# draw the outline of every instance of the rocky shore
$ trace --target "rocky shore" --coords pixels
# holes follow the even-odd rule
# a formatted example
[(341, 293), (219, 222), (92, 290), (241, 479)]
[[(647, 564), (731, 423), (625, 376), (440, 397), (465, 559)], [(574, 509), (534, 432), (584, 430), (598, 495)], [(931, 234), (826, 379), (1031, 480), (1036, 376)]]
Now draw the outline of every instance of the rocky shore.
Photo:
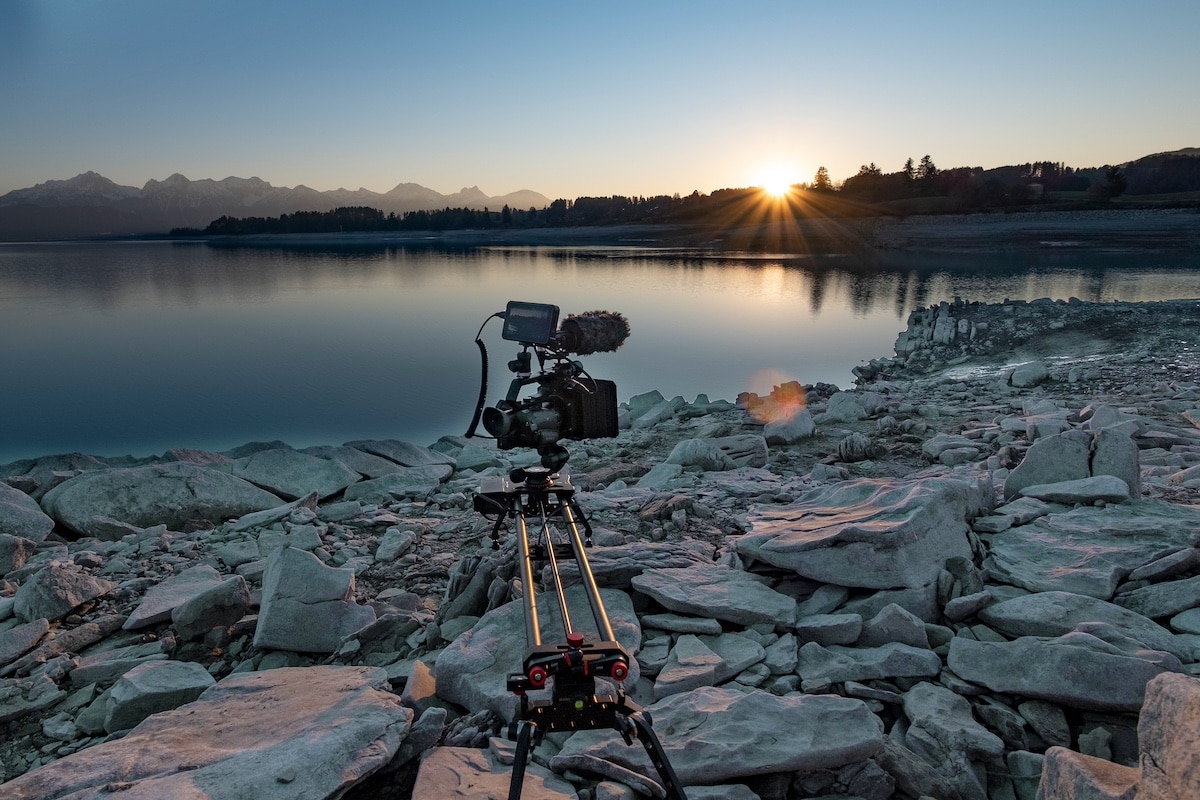
[[(1195, 768), (1200, 692), (1200, 368), (1194, 334), (1200, 303), (954, 303), (914, 312), (892, 355), (858, 366), (855, 390), (790, 385), (733, 402), (640, 395), (623, 404), (619, 438), (571, 443), (570, 475), (595, 533), (590, 561), (619, 641), (635, 658), (625, 688), (645, 707), (690, 798), (815, 798), (1007, 800), (1200, 797)], [(428, 448), (387, 439), (297, 450), (273, 441), (222, 453), (175, 451), (140, 461), (65, 454), (0, 466), (0, 797), (10, 798), (111, 797), (409, 798), (507, 796), (513, 744), (497, 733), (516, 707), (504, 678), (520, 669), (526, 643), (513, 540), (491, 549), (492, 522), (471, 509), (480, 481), (531, 461), (523, 451), (497, 451), (480, 441), (447, 436)], [(609, 730), (550, 735), (534, 750), (523, 797), (600, 800), (663, 796), (645, 752)]]

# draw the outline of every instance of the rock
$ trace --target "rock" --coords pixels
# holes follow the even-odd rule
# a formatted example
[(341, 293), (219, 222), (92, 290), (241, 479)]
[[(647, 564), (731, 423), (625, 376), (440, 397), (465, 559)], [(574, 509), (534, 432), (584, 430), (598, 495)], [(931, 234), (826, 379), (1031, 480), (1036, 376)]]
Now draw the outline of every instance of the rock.
[(315, 446), (302, 449), (300, 452), (335, 462), (367, 479), (376, 478), (399, 470), (404, 467), (394, 461), (348, 446)]
[(389, 439), (387, 440), (362, 440), (344, 443), (346, 447), (350, 447), (379, 456), (406, 467), (449, 466), (452, 473), (456, 463), (450, 455), (404, 441)]
[(1019, 365), (1009, 372), (1007, 378), (1007, 384), (1017, 388), (1027, 388), (1039, 385), (1049, 379), (1049, 373), (1045, 364), (1039, 361), (1034, 361)]
[(961, 797), (972, 800), (987, 800), (986, 786), (980, 784), (970, 762), (991, 760), (1003, 755), (1004, 745), (1002, 740), (975, 721), (970, 703), (950, 690), (932, 683), (921, 682), (905, 694), (903, 708), (911, 724), (905, 735), (905, 745), (935, 767), (958, 791)]
[[(827, 695), (793, 695), (779, 697), (760, 691), (708, 687), (669, 697), (648, 707), (656, 734), (682, 784), (723, 784), (739, 777), (781, 772), (808, 772), (835, 768), (870, 758), (884, 747), (880, 721), (858, 700)], [(643, 775), (658, 777), (641, 745), (629, 746), (613, 731), (584, 731), (574, 734), (551, 761), (552, 769), (586, 769), (619, 778), (603, 771), (608, 763)]]
[(790, 627), (794, 621), (796, 605), (795, 600), (764, 585), (748, 573), (714, 565), (699, 565), (683, 569), (658, 569), (648, 570), (632, 578), (633, 588), (649, 596), (668, 609), (681, 613), (710, 617), (746, 626), (762, 623), (772, 624), (778, 627)]
[(1140, 775), (1137, 769), (1112, 763), (1108, 761), (1074, 752), (1064, 747), (1052, 747), (1046, 751), (1037, 797), (1041, 800), (1134, 800), (1138, 796), (1138, 786)]
[[(1068, 706), (1101, 711), (1137, 711), (1142, 705), (1147, 681), (1165, 671), (1162, 667), (1145, 659), (1123, 653), (1111, 645), (1087, 634), (1074, 633), (1052, 638), (1026, 636), (1009, 642), (983, 642), (957, 637), (952, 640), (948, 657), (948, 667), (965, 680), (984, 685), (993, 691), (1046, 700)], [(1029, 664), (1037, 664), (1039, 669), (1031, 670)]]
[(930, 648), (924, 622), (916, 615), (896, 604), (889, 604), (873, 617), (863, 623), (861, 634), (856, 641), (860, 647), (873, 647), (895, 642), (919, 648)]
[(387, 503), (408, 498), (422, 498), (432, 493), (453, 474), (453, 467), (445, 464), (435, 465), (408, 467), (371, 480), (356, 483), (347, 488), (344, 494), (345, 500), (356, 500), (369, 503)]
[[(67, 692), (60, 690), (48, 675), (43, 674), (26, 678), (12, 679), (0, 679), (0, 724), (4, 724), (41, 710), (53, 707), (67, 696)], [(3, 784), (6, 800), (13, 795), (7, 794), (10, 784)]]
[(110, 519), (142, 528), (162, 524), (173, 530), (183, 530), (197, 526), (212, 527), (224, 520), (241, 516), (247, 513), (279, 506), (283, 502), (280, 498), (247, 482), (218, 470), (179, 462), (116, 469), (81, 474), (51, 489), (41, 500), (46, 512), (59, 523), (78, 534), (104, 539), (111, 528)]
[(171, 612), (171, 621), (180, 639), (184, 641), (200, 638), (215, 628), (228, 628), (242, 618), (250, 608), (252, 600), (248, 585), (242, 575), (234, 575), (186, 600)]
[(1132, 437), (1119, 430), (1107, 428), (1096, 431), (1093, 436), (1090, 468), (1092, 476), (1113, 476), (1125, 482), (1134, 498), (1141, 496), (1141, 476), (1139, 450)]
[(198, 698), (206, 689), (215, 684), (213, 677), (201, 665), (191, 662), (157, 661), (139, 665), (125, 673), (113, 686), (108, 702), (104, 725), (109, 733), (132, 728), (152, 714), (177, 708)]
[(989, 626), (1011, 638), (1026, 636), (1054, 637), (1063, 635), (1086, 623), (1107, 623), (1150, 649), (1171, 652), (1186, 661), (1189, 648), (1182, 647), (1171, 632), (1142, 615), (1115, 604), (1087, 596), (1067, 592), (1051, 591), (1020, 596), (992, 604), (980, 611), (980, 619)]
[(290, 517), (295, 510), (305, 508), (316, 511), (318, 500), (317, 494), (314, 492), (302, 498), (281, 506), (247, 514), (225, 525), (225, 529), (232, 532), (240, 532), (249, 531), (255, 528), (266, 527)]
[(698, 439), (689, 439), (677, 443), (664, 463), (680, 465), (685, 468), (693, 467), (702, 471), (717, 471), (733, 469), (737, 466), (732, 459), (712, 440)]
[[(499, 761), (491, 751), (464, 747), (435, 747), (424, 754), (412, 794), (413, 798), (472, 798), (508, 798), (512, 772), (511, 768)], [(577, 795), (574, 787), (531, 759), (527, 765), (520, 797), (527, 800), (575, 800)]]
[(121, 615), (104, 615), (67, 630), (59, 630), (55, 636), (45, 639), (32, 650), (6, 666), (0, 669), (0, 676), (28, 673), (39, 667), (64, 655), (83, 651), (120, 629), (125, 617)]
[[(53, 530), (54, 522), (31, 496), (0, 481), (0, 536), (19, 537), (37, 543), (42, 542)], [(9, 570), (0, 569), (0, 576)]]
[(139, 604), (129, 616), (124, 625), (125, 630), (134, 630), (170, 620), (174, 610), (188, 600), (220, 584), (224, 577), (214, 568), (206, 563), (190, 568), (149, 588)]
[(359, 473), (338, 462), (293, 450), (281, 448), (261, 451), (221, 467), (231, 474), (263, 488), (284, 499), (295, 500), (315, 492), (321, 500), (340, 492), (360, 479)]
[(1116, 596), (1114, 602), (1138, 614), (1151, 618), (1160, 618), (1174, 615), (1193, 608), (1200, 607), (1200, 575), (1190, 578), (1153, 584)]
[(375, 620), (374, 611), (368, 606), (358, 605), (354, 600), (355, 575), (353, 570), (327, 567), (310, 553), (287, 547), (276, 550), (268, 559), (263, 578), (262, 600), (254, 641), (255, 647), (300, 652), (334, 653), (344, 638)]
[(319, 667), (278, 669), (230, 676), (184, 707), (151, 716), (120, 739), (99, 743), (4, 783), (5, 800), (41, 800), (70, 797), (74, 800), (102, 800), (118, 790), (124, 800), (201, 797), (253, 797), (257, 800), (307, 800), (337, 797), (390, 761), (411, 726), (412, 715), (386, 687), (386, 672), (373, 667)]
[(795, 626), (795, 631), (804, 641), (817, 643), (823, 646), (834, 645), (849, 645), (858, 642), (864, 623), (860, 614), (823, 614), (798, 617)]
[(763, 436), (767, 444), (776, 446), (785, 445), (791, 445), (813, 436), (816, 431), (816, 424), (812, 414), (808, 409), (803, 409), (798, 412), (783, 419), (768, 422), (763, 428)]
[(1132, 498), (1130, 488), (1121, 478), (1105, 475), (1054, 483), (1025, 486), (1019, 490), (1020, 495), (1051, 503), (1092, 505), (1098, 502), (1113, 503), (1129, 502)]
[(26, 622), (31, 622), (38, 619), (57, 620), (65, 616), (78, 606), (116, 590), (116, 584), (90, 575), (73, 565), (59, 562), (53, 562), (27, 579), (16, 592), (13, 610), (17, 617)]
[(712, 440), (733, 463), (735, 468), (762, 468), (767, 466), (768, 460), (768, 443), (764, 436), (752, 434), (744, 434), (722, 437)]
[(1091, 436), (1085, 431), (1071, 430), (1060, 434), (1039, 439), (1030, 446), (1020, 464), (1009, 473), (1004, 484), (1004, 496), (1007, 501), (1019, 496), (1020, 490), (1028, 486), (1089, 478), (1090, 473)]
[(756, 507), (750, 516), (751, 531), (736, 541), (736, 549), (740, 555), (793, 571), (806, 578), (847, 587), (882, 588), (921, 587), (936, 580), (942, 561), (951, 556), (971, 557), (967, 520), (985, 503), (983, 487), (976, 483), (948, 478), (930, 478), (914, 481), (882, 479), (852, 480), (813, 489), (788, 506)]
[(1193, 546), (1195, 530), (1200, 529), (1200, 509), (1157, 501), (1142, 500), (1135, 503), (1112, 505), (1102, 509), (1082, 507), (1066, 513), (1048, 515), (990, 538), (990, 552), (984, 563), (984, 571), (990, 581), (1014, 585), (1034, 592), (1065, 591), (1106, 600), (1111, 599), (1120, 581), (1133, 570), (1156, 560), (1166, 553)]
[(34, 648), (42, 638), (49, 631), (49, 622), (45, 619), (36, 619), (31, 621), (0, 632), (0, 667), (6, 666)]
[(835, 683), (904, 677), (930, 677), (938, 675), (942, 667), (940, 656), (929, 650), (898, 643), (891, 643), (871, 648), (856, 648), (837, 646), (826, 647), (810, 642), (800, 647), (797, 668), (805, 691), (819, 691)]
[(1175, 674), (1164, 674), (1152, 680), (1147, 687), (1146, 698), (1137, 726), (1141, 771), (1141, 784), (1138, 797), (1152, 800), (1200, 796), (1200, 773), (1195, 756), (1200, 749), (1200, 681), (1194, 678)]
[[(527, 643), (523, 600), (515, 600), (486, 613), (473, 628), (461, 634), (438, 655), (434, 670), (438, 697), (471, 710), (492, 710), (506, 720), (512, 718), (517, 708), (517, 699), (507, 688), (507, 675), (522, 672)], [(631, 657), (636, 656), (641, 639), (641, 630), (627, 593), (601, 588), (601, 598), (617, 639)], [(566, 642), (555, 597), (548, 593), (538, 593), (536, 597), (542, 641), (547, 644)], [(571, 586), (566, 593), (569, 610), (587, 609), (587, 599), (581, 586)], [(578, 629), (594, 640), (596, 635), (590, 615), (573, 613), (572, 618)], [(630, 682), (636, 682), (636, 662), (631, 665)]]
[(37, 547), (37, 542), (27, 538), (0, 533), (0, 577), (19, 569), (34, 555)]
[(411, 548), (416, 539), (416, 534), (410, 530), (402, 530), (396, 527), (391, 527), (386, 530), (380, 541), (373, 559), (378, 563), (389, 563), (400, 557)]

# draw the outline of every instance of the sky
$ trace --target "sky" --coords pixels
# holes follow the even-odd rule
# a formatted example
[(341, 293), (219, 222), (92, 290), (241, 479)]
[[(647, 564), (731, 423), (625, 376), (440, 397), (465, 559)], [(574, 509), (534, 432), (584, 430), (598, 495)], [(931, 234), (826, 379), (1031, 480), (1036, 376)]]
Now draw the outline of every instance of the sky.
[(257, 176), (274, 185), (387, 191), (400, 183), (416, 183), (446, 194), (476, 185), (491, 196), (528, 188), (552, 197), (669, 194), (811, 180), (820, 165), (838, 182), (872, 161), (887, 173), (928, 154), (938, 167), (999, 166), (1046, 159), (1078, 167), (1117, 164), (1153, 153), (1199, 146), (1200, 6), (1195, 0), (950, 2), (846, 0), (635, 2), (454, 2), (253, 0), (0, 0), (0, 194), (91, 170), (136, 188), (179, 172), (191, 179)]

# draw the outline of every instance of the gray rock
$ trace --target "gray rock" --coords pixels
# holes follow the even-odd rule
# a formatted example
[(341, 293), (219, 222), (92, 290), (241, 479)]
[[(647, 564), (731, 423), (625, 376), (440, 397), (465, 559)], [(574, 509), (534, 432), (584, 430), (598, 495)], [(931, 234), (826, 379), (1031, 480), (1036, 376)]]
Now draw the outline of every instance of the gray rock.
[(1157, 560), (1164, 553), (1192, 546), (1195, 531), (1200, 528), (1200, 509), (1158, 501), (1143, 500), (1135, 503), (1112, 505), (1102, 509), (1082, 507), (1067, 513), (1049, 515), (991, 538), (989, 555), (984, 562), (985, 573), (992, 582), (1012, 584), (1032, 591), (1066, 591), (1107, 600), (1111, 598), (1119, 582), (1134, 569)]
[(951, 556), (971, 557), (967, 520), (984, 505), (991, 490), (976, 482), (946, 478), (929, 478), (920, 480), (865, 479), (846, 481), (812, 489), (796, 502), (786, 506), (757, 507), (750, 516), (751, 530), (735, 543), (740, 555), (794, 571), (805, 578), (848, 587), (883, 588), (920, 587), (936, 580), (942, 561)]
[[(60, 689), (48, 675), (43, 674), (25, 678), (13, 679), (0, 679), (0, 724), (4, 724), (41, 710), (49, 708), (60, 702), (67, 696), (67, 692)], [(13, 795), (7, 795), (10, 784), (4, 784), (6, 800)], [(30, 799), (36, 797), (40, 800), (43, 795), (29, 795)]]
[(30, 539), (5, 533), (0, 533), (0, 578), (24, 566), (37, 550), (37, 543)]
[(206, 689), (215, 684), (213, 677), (199, 664), (193, 662), (157, 661), (139, 665), (128, 671), (114, 684), (108, 702), (104, 725), (108, 732), (130, 729), (153, 714), (177, 708), (198, 698)]
[(904, 677), (935, 677), (942, 669), (941, 659), (933, 651), (898, 643), (891, 643), (872, 648), (855, 648), (836, 646), (824, 647), (815, 643), (807, 643), (800, 647), (797, 670), (801, 677), (805, 691), (820, 691), (835, 683)]
[(6, 630), (0, 630), (0, 667), (6, 666), (34, 648), (42, 638), (49, 631), (49, 622), (45, 619), (37, 619)]
[(858, 614), (842, 613), (844, 614), (830, 614), (808, 615), (797, 618), (794, 629), (801, 639), (807, 642), (814, 642), (823, 646), (853, 644), (858, 640), (863, 628), (863, 618)]
[(306, 800), (337, 797), (391, 760), (411, 726), (412, 714), (387, 687), (385, 671), (374, 667), (320, 667), (277, 669), (228, 677), (183, 708), (152, 715), (121, 739), (100, 743), (15, 778), (4, 785), (6, 800), (44, 800), (55, 796), (97, 800), (110, 797), (115, 786), (127, 800), (155, 800), (166, 797), (252, 797), (258, 800)]
[(302, 449), (300, 452), (339, 463), (346, 468), (367, 479), (376, 478), (399, 470), (403, 467), (394, 461), (348, 446), (316, 446)]
[[(0, 481), (0, 534), (23, 538), (36, 543), (42, 542), (54, 528), (54, 522), (31, 496)], [(0, 574), (11, 570), (0, 569)]]
[(1139, 450), (1133, 439), (1123, 431), (1106, 428), (1095, 432), (1093, 437), (1090, 469), (1093, 476), (1109, 475), (1124, 480), (1135, 498), (1141, 495), (1141, 478)]
[[(649, 707), (656, 732), (679, 779), (685, 785), (725, 783), (740, 777), (782, 772), (808, 772), (834, 768), (871, 758), (884, 747), (880, 722), (861, 701), (829, 695), (790, 695), (782, 698), (760, 691), (709, 687), (669, 697)], [(585, 763), (593, 769), (604, 770), (607, 763), (645, 776), (657, 776), (642, 746), (627, 747), (620, 736), (610, 731), (582, 731), (573, 735), (551, 762), (552, 769), (581, 768)]]
[(248, 585), (242, 575), (235, 575), (186, 600), (171, 612), (172, 623), (179, 637), (185, 641), (202, 637), (215, 628), (228, 628), (242, 618), (250, 608), (252, 600)]
[(749, 573), (714, 565), (699, 565), (683, 569), (660, 569), (648, 570), (632, 578), (633, 588), (651, 597), (665, 607), (676, 612), (710, 617), (746, 626), (762, 623), (768, 623), (781, 627), (790, 627), (794, 621), (796, 604), (794, 599), (770, 589)]
[(873, 647), (895, 642), (906, 644), (918, 648), (929, 648), (929, 642), (924, 623), (918, 616), (896, 604), (889, 604), (873, 617), (863, 623), (861, 634), (856, 643), (861, 647)]
[[(588, 551), (589, 563), (598, 585), (616, 588), (629, 589), (633, 578), (648, 570), (672, 568), (680, 569), (712, 563), (711, 553), (707, 548), (692, 546), (687, 543), (664, 543), (637, 541), (637, 543), (593, 548)], [(573, 562), (561, 565), (564, 576), (573, 579), (578, 575), (578, 569)], [(699, 615), (712, 619), (710, 615), (703, 613)]]
[(290, 517), (294, 511), (300, 508), (307, 508), (315, 512), (318, 500), (317, 494), (313, 492), (300, 499), (280, 506), (246, 514), (223, 526), (227, 530), (233, 532), (243, 532), (259, 527), (266, 527)]
[(1114, 602), (1140, 615), (1154, 619), (1174, 615), (1193, 608), (1200, 607), (1200, 575), (1190, 578), (1153, 584), (1116, 596)]
[(145, 593), (140, 603), (129, 616), (123, 627), (127, 630), (134, 630), (170, 620), (174, 610), (190, 599), (221, 584), (223, 578), (217, 570), (205, 563), (190, 568), (149, 588)]
[[(1040, 699), (1073, 707), (1102, 711), (1135, 712), (1141, 707), (1147, 682), (1166, 670), (1151, 661), (1124, 653), (1093, 636), (1081, 633), (1073, 633), (1058, 638), (1025, 637), (1009, 642), (981, 642), (957, 636), (951, 643), (948, 658), (948, 666), (965, 680), (984, 685), (993, 691)], [(1030, 669), (1031, 664), (1039, 665), (1037, 669)]]
[(1007, 383), (1013, 387), (1026, 388), (1036, 386), (1046, 381), (1049, 377), (1049, 373), (1045, 364), (1039, 361), (1023, 363), (1012, 369), (1007, 376)]
[(76, 607), (116, 590), (116, 584), (93, 576), (69, 563), (53, 562), (27, 579), (17, 590), (13, 610), (17, 617), (26, 622), (44, 618), (53, 621), (66, 616)]
[(254, 641), (255, 647), (300, 652), (333, 653), (344, 638), (375, 620), (375, 615), (370, 606), (358, 605), (354, 600), (355, 575), (353, 570), (327, 567), (310, 553), (287, 547), (275, 551), (268, 559), (263, 578), (262, 600)]
[(973, 800), (987, 800), (987, 792), (970, 765), (972, 761), (995, 759), (1004, 753), (1004, 744), (1002, 740), (975, 721), (970, 703), (950, 690), (928, 682), (921, 682), (904, 695), (904, 712), (912, 723), (905, 735), (905, 746), (934, 766), (958, 791), (961, 797)]
[(816, 431), (816, 424), (812, 414), (807, 408), (800, 411), (784, 419), (771, 421), (764, 426), (763, 437), (768, 445), (790, 445), (813, 436)]
[(1090, 477), (1091, 436), (1085, 431), (1071, 430), (1060, 434), (1039, 439), (1030, 446), (1020, 464), (1009, 473), (1004, 482), (1004, 498), (1011, 499), (1018, 496), (1021, 489), (1029, 486), (1081, 479)]
[(654, 687), (654, 695), (657, 699), (706, 686), (712, 686), (737, 674), (729, 670), (721, 657), (694, 635), (686, 634), (679, 637), (658, 674)]
[(388, 563), (401, 556), (411, 548), (416, 539), (416, 534), (410, 530), (402, 530), (396, 527), (391, 527), (386, 530), (378, 545), (374, 558), (377, 563)]
[(733, 463), (735, 468), (762, 468), (767, 466), (768, 460), (768, 443), (764, 436), (752, 434), (740, 434), (742, 435), (725, 436), (712, 440)]
[[(428, 751), (422, 759), (412, 797), (445, 799), (460, 798), (507, 798), (511, 780), (511, 768), (503, 763), (490, 751), (476, 748), (458, 747), (437, 747)], [(574, 800), (577, 796), (574, 786), (532, 760), (528, 763), (520, 797), (532, 800)]]
[(145, 527), (162, 524), (177, 531), (196, 525), (212, 527), (227, 519), (239, 517), (247, 513), (279, 506), (283, 502), (280, 498), (245, 481), (218, 470), (177, 462), (137, 467), (110, 469), (79, 475), (51, 489), (41, 500), (46, 512), (59, 523), (78, 534), (103, 538), (112, 527), (106, 521), (115, 520), (131, 525)]
[(1058, 503), (1068, 505), (1079, 504), (1090, 505), (1100, 501), (1107, 503), (1120, 503), (1129, 502), (1132, 498), (1130, 488), (1122, 479), (1108, 475), (1104, 475), (1054, 483), (1025, 486), (1019, 490), (1020, 495), (1051, 503)]
[(1126, 635), (1142, 643), (1146, 648), (1171, 652), (1185, 660), (1190, 648), (1180, 646), (1171, 632), (1142, 615), (1115, 604), (1083, 595), (1057, 591), (1028, 594), (992, 604), (981, 611), (978, 616), (986, 624), (1011, 638), (1026, 636), (1057, 637), (1068, 633), (1081, 624), (1101, 622), (1111, 625)]
[(381, 477), (356, 483), (347, 488), (344, 495), (345, 499), (371, 503), (386, 503), (404, 499), (425, 497), (433, 492), (453, 474), (453, 466), (443, 464), (404, 468)]
[(1063, 709), (1058, 705), (1040, 700), (1028, 700), (1017, 705), (1018, 712), (1043, 741), (1052, 746), (1069, 746), (1071, 741), (1070, 727)]
[(719, 621), (709, 618), (671, 614), (645, 614), (640, 617), (643, 629), (654, 629), (682, 633), (718, 635), (722, 632), (722, 627)]
[(456, 462), (451, 456), (428, 448), (403, 441), (388, 439), (390, 440), (364, 440), (348, 442), (344, 445), (379, 456), (406, 467), (450, 466), (452, 472)]
[(322, 499), (332, 496), (360, 479), (359, 473), (338, 462), (290, 449), (274, 449), (257, 452), (245, 458), (234, 461), (222, 468), (236, 476), (268, 490), (282, 498), (294, 500), (315, 492)]
[(687, 439), (676, 444), (664, 463), (669, 464), (675, 464), (685, 468), (691, 467), (704, 471), (720, 471), (733, 469), (737, 466), (732, 459), (713, 440), (703, 439)]

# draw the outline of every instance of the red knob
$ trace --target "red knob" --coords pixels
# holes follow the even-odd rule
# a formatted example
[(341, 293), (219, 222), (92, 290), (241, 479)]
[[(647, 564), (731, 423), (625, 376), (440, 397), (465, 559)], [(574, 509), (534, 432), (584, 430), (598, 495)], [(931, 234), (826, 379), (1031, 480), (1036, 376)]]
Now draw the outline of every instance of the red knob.
[(528, 677), (531, 685), (535, 688), (542, 688), (545, 684), (547, 677), (547, 672), (542, 666), (534, 666), (529, 670)]
[(624, 681), (628, 675), (628, 667), (625, 662), (618, 660), (611, 666), (610, 674), (613, 679), (619, 682)]
[(579, 632), (572, 632), (567, 635), (567, 641), (569, 646), (575, 648), (579, 648), (583, 646), (584, 642), (584, 635)]

